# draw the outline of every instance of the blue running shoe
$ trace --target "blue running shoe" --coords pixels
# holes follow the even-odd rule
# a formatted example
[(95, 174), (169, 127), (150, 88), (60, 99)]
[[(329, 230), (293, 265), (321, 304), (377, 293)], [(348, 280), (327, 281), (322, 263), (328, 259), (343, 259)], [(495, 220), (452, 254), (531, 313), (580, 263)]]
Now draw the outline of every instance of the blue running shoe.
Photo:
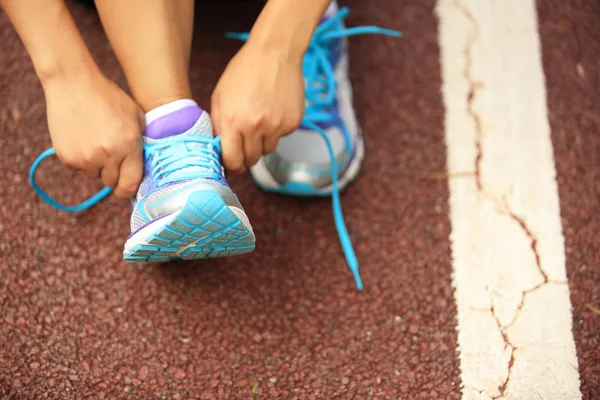
[[(220, 160), (220, 138), (214, 138), (210, 115), (197, 106), (189, 106), (159, 118), (147, 126), (144, 137), (145, 167), (143, 180), (136, 196), (132, 201), (131, 233), (127, 239), (123, 254), (124, 260), (130, 262), (164, 262), (181, 259), (191, 259), (237, 255), (249, 252), (255, 249), (255, 237), (247, 216), (237, 197), (226, 182)], [(51, 198), (38, 187), (34, 179), (35, 170), (43, 159), (54, 153), (51, 148), (37, 159), (30, 172), (30, 182), (38, 194), (51, 205), (66, 212), (76, 212), (90, 207), (110, 193), (110, 189), (106, 189), (77, 206), (63, 206)]]
[[(338, 194), (358, 175), (364, 154), (362, 134), (355, 115), (348, 69), (348, 36), (371, 33), (399, 37), (399, 32), (371, 26), (346, 28), (343, 21), (349, 12), (347, 8), (338, 9), (335, 1), (317, 28), (303, 60), (303, 72), (305, 84), (305, 114), (300, 128), (288, 136), (281, 138), (275, 151), (261, 158), (251, 170), (253, 179), (261, 189), (286, 195), (307, 196), (332, 196), (335, 223), (349, 267), (353, 273), (358, 289), (362, 288), (356, 257), (345, 224)], [(234, 34), (228, 37), (246, 40), (249, 34)]]
[(127, 240), (123, 254), (126, 261), (155, 262), (168, 261), (174, 259), (190, 259), (237, 255), (252, 251), (255, 247), (255, 238), (248, 218), (238, 199), (225, 180), (224, 171), (220, 163), (220, 138), (214, 138), (209, 114), (196, 106), (190, 106), (160, 118), (150, 124), (145, 131), (145, 174), (136, 197), (133, 201), (133, 211), (131, 219), (131, 234)]

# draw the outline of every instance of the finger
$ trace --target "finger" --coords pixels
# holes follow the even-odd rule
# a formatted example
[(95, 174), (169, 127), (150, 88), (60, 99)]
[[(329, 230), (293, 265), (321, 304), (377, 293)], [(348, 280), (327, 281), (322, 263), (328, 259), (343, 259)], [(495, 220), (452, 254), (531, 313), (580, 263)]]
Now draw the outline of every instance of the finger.
[(146, 126), (146, 121), (144, 112), (140, 109), (138, 108), (136, 115), (139, 128), (140, 128), (140, 132), (144, 133)]
[(245, 172), (244, 159), (243, 136), (237, 131), (231, 130), (224, 126), (224, 130), (221, 134), (222, 160), (226, 170), (232, 173), (241, 173)]
[(90, 168), (88, 169), (82, 170), (83, 175), (90, 179), (96, 179), (100, 178), (100, 168)]
[(213, 98), (211, 102), (211, 115), (210, 115), (213, 126), (214, 132), (215, 132), (215, 136), (217, 136), (221, 134), (220, 114), (220, 108), (217, 97), (213, 96)]
[(102, 183), (106, 186), (111, 188), (115, 188), (117, 184), (118, 180), (119, 172), (119, 164), (111, 161), (104, 166), (101, 170), (100, 174)]
[(122, 162), (119, 169), (118, 180), (114, 192), (117, 197), (127, 199), (133, 197), (136, 193), (142, 180), (143, 174), (143, 156), (140, 148), (140, 151), (129, 154)]
[(223, 165), (228, 172), (233, 173), (243, 173), (245, 168), (244, 165), (243, 138), (240, 131), (230, 124), (228, 120), (223, 115), (217, 102), (217, 107), (215, 107), (216, 115), (215, 119), (217, 126), (217, 132), (220, 137), (221, 135), (221, 153)]
[(262, 149), (262, 153), (266, 155), (271, 153), (275, 151), (276, 148), (280, 138), (276, 136), (266, 136), (263, 138)]
[(245, 165), (248, 169), (253, 166), (257, 163), (263, 152), (263, 142), (262, 135), (258, 135), (248, 135), (244, 136), (244, 154)]

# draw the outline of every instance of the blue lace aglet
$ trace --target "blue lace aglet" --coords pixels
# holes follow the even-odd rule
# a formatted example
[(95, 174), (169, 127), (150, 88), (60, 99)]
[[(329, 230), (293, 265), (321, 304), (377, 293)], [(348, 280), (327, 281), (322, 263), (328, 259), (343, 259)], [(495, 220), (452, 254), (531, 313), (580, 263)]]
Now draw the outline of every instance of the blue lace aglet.
[(345, 254), (348, 267), (352, 273), (357, 287), (359, 291), (363, 289), (363, 285), (359, 270), (358, 260), (357, 259), (354, 251), (348, 237), (345, 237), (342, 241), (342, 245), (344, 254)]
[[(352, 273), (358, 290), (363, 290), (363, 285), (359, 270), (359, 264), (350, 239), (346, 229), (345, 224), (340, 213), (338, 212), (339, 208), (334, 206), (334, 213), (337, 227), (340, 234), (340, 240), (343, 252), (345, 256), (348, 267)], [(334, 194), (334, 202), (339, 204), (339, 197)]]
[(358, 269), (358, 265), (353, 265), (355, 266), (350, 266), (350, 269), (354, 277), (355, 282), (358, 290), (361, 291), (363, 290), (363, 285), (359, 270)]

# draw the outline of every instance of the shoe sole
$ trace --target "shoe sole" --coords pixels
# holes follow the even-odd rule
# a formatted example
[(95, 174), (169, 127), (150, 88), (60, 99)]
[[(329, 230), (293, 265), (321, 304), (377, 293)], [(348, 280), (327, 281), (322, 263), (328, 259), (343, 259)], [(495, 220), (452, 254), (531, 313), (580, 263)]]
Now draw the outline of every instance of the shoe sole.
[(125, 261), (135, 263), (156, 263), (180, 260), (186, 260), (221, 257), (239, 255), (251, 252), (255, 249), (255, 238), (245, 212), (235, 207), (229, 207), (218, 193), (214, 191), (199, 191), (191, 193), (183, 209), (166, 217), (157, 220), (142, 229), (127, 240), (123, 255)]
[[(302, 196), (330, 196), (332, 192), (333, 186), (329, 185), (321, 188), (316, 188), (308, 183), (293, 183), (287, 186), (281, 184), (275, 180), (266, 165), (262, 157), (251, 169), (251, 175), (253, 180), (257, 186), (266, 191), (287, 195)], [(359, 133), (357, 144), (356, 155), (344, 173), (338, 180), (338, 189), (341, 192), (351, 183), (357, 178), (364, 156), (364, 143), (361, 135)]]

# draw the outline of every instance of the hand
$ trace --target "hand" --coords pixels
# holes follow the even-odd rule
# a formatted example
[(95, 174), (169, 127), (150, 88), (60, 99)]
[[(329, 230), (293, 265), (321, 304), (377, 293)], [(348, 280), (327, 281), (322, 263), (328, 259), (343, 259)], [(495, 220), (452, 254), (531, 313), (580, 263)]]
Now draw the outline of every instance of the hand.
[(143, 173), (143, 156), (141, 136), (145, 128), (145, 122), (143, 113), (136, 103), (114, 83), (98, 72), (85, 75), (69, 76), (57, 76), (43, 84), (46, 97), (48, 123), (52, 144), (58, 156), (64, 166), (80, 170), (89, 178), (101, 178), (103, 184), (114, 189), (115, 195), (122, 198), (129, 198), (135, 194), (141, 181)]
[(304, 110), (304, 87), (302, 73), (302, 56), (291, 58), (284, 52), (271, 48), (266, 48), (248, 41), (235, 57), (231, 60), (220, 79), (212, 96), (212, 108), (211, 112), (216, 133), (221, 136), (223, 164), (229, 172), (240, 173), (254, 165), (262, 155), (270, 153), (274, 151), (280, 138), (291, 133), (300, 125)]

